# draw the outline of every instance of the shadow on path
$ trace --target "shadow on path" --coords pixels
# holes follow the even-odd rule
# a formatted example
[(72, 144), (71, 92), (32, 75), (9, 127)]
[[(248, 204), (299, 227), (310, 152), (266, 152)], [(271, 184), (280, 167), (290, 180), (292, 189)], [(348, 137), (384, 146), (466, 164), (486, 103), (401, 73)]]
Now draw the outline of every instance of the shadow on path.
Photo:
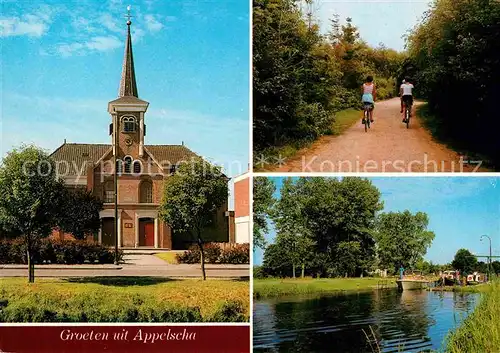
[(64, 279), (65, 281), (75, 283), (94, 283), (103, 285), (116, 286), (145, 286), (168, 282), (176, 281), (176, 279), (157, 277), (138, 276), (136, 277), (107, 277), (89, 277), (75, 278), (75, 277)]

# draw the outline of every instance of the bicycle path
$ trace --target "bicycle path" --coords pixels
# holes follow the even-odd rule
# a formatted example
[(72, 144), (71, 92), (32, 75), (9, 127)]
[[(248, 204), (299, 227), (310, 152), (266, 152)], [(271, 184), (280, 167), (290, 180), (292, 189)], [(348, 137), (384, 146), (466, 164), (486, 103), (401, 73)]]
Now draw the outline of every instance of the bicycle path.
[[(374, 113), (374, 122), (367, 133), (361, 123), (362, 112), (359, 113), (359, 121), (339, 136), (324, 136), (317, 141), (309, 148), (299, 151), (295, 157), (287, 161), (282, 166), (272, 170), (274, 172), (409, 172), (462, 172), (489, 171), (485, 168), (481, 167), (482, 161), (469, 161), (467, 156), (462, 156), (443, 145), (433, 140), (431, 135), (420, 123), (414, 108), (409, 129), (403, 124), (399, 97), (377, 103)], [(421, 101), (414, 104), (421, 105)]]

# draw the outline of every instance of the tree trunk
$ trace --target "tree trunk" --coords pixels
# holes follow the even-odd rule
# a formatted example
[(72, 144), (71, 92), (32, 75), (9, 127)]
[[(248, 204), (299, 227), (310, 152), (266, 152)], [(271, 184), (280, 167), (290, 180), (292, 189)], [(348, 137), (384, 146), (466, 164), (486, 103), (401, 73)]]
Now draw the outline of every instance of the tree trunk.
[(34, 265), (32, 257), (31, 241), (29, 239), (27, 242), (27, 247), (26, 252), (27, 256), (28, 268), (28, 282), (30, 283), (34, 283)]
[(206, 280), (205, 262), (205, 258), (202, 240), (199, 234), (198, 239), (198, 244), (200, 251), (200, 258), (202, 274), (202, 279), (205, 280)]
[(296, 278), (295, 272), (296, 274), (296, 269), (294, 268), (296, 268), (295, 264), (292, 264), (293, 278)]
[(302, 270), (301, 277), (304, 278), (305, 276), (305, 265), (303, 262), (302, 266)]

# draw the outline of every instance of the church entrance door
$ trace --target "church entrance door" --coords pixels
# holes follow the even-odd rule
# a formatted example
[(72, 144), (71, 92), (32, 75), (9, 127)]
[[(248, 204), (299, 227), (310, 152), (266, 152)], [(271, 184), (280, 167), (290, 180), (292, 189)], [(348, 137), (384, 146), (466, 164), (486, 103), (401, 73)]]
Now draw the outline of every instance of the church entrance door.
[(154, 247), (154, 219), (150, 218), (141, 218), (139, 221), (139, 246), (141, 246)]

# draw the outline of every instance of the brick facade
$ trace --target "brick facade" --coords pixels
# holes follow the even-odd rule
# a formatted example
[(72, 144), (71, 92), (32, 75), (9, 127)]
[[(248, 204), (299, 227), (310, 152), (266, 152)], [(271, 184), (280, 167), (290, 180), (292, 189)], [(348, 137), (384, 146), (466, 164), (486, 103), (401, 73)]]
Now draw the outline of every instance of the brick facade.
[[(111, 145), (77, 144), (63, 144), (51, 155), (58, 166), (58, 172), (68, 186), (82, 186), (104, 201), (104, 208), (101, 212), (102, 227), (98, 235), (88, 236), (101, 243), (110, 245), (114, 244), (115, 235), (107, 233), (112, 229), (114, 234), (114, 178), (115, 158), (126, 163), (128, 158), (132, 161), (129, 170), (122, 164), (121, 171), (118, 175), (118, 231), (117, 238), (119, 246), (126, 248), (149, 247), (168, 249), (179, 249), (186, 248), (192, 240), (185, 234), (177, 234), (158, 217), (158, 208), (162, 199), (164, 182), (174, 171), (171, 166), (198, 156), (183, 145), (145, 145), (146, 127), (146, 113), (149, 103), (138, 98), (132, 55), (132, 47), (129, 24), (120, 89), (120, 97), (108, 103), (108, 112), (111, 117), (110, 131)], [(217, 212), (215, 225), (203, 232), (207, 241), (229, 242), (230, 232), (234, 227), (234, 219), (227, 210), (227, 202)], [(70, 236), (55, 229), (52, 236), (59, 239), (64, 239)], [(137, 163), (141, 166), (137, 171), (133, 166)]]
[(251, 206), (250, 199), (250, 178), (248, 173), (245, 173), (235, 178), (234, 183), (235, 205), (234, 220), (235, 218), (235, 242), (240, 243), (249, 243), (251, 231), (250, 228), (250, 210)]

